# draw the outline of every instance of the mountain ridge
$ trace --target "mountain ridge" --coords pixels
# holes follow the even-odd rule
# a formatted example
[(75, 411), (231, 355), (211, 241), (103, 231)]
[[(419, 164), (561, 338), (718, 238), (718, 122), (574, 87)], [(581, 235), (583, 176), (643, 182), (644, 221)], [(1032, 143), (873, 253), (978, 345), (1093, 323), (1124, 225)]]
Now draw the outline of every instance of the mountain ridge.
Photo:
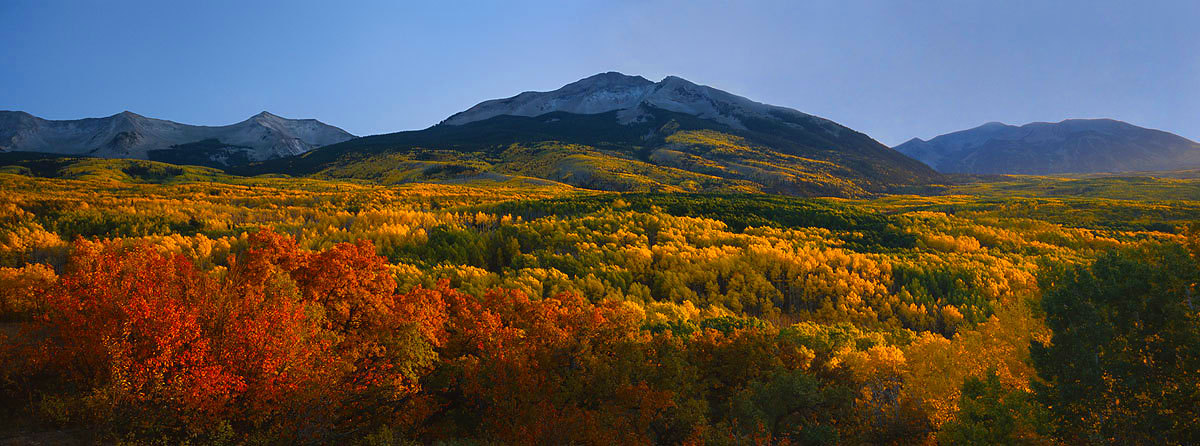
[(1200, 144), (1178, 135), (1160, 130), (1145, 128), (1110, 118), (1080, 119), (1076, 118), (1053, 122), (1033, 122), (1018, 126), (992, 122), (973, 128), (945, 134), (926, 140), (914, 138), (893, 148), (944, 173), (995, 174), (1046, 174), (1124, 172), (1174, 170), (1200, 167)]
[(220, 126), (201, 126), (148, 117), (127, 110), (110, 116), (69, 120), (49, 120), (21, 111), (0, 111), (0, 151), (21, 151), (108, 158), (129, 158), (217, 166), (259, 161), (304, 153), (314, 148), (352, 139), (354, 135), (314, 119), (288, 119), (263, 111), (237, 123)]

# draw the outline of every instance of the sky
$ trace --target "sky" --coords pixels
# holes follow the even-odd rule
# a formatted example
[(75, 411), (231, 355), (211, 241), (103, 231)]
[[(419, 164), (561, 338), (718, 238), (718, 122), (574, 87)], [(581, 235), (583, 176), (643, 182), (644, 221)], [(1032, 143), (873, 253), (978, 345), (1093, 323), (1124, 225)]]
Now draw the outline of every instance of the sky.
[(673, 75), (756, 100), (832, 119), (890, 145), (998, 121), (1012, 124), (1080, 118), (1114, 118), (1200, 140), (1200, 1), (856, 1), (497, 1), (493, 2), (309, 1), (109, 1), (0, 0), (0, 109), (21, 110), (52, 120), (107, 116), (124, 110), (189, 124), (222, 125), (240, 121), (264, 110), (289, 118), (316, 118), (361, 136), (425, 128), (479, 102), (531, 90), (547, 91), (598, 72), (617, 71), (654, 80)]

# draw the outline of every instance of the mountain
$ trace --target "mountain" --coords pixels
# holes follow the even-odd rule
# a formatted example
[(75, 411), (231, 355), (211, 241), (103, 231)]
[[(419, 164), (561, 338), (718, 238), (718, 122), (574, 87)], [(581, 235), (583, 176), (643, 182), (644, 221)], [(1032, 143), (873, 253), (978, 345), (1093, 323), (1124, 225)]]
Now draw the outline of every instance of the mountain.
[(834, 124), (787, 108), (762, 104), (706, 86), (697, 85), (676, 76), (668, 76), (658, 83), (652, 82), (640, 76), (627, 76), (613, 71), (589, 77), (550, 92), (526, 92), (510, 98), (487, 101), (452, 116), (442, 123), (452, 125), (461, 125), (503, 115), (534, 117), (553, 112), (563, 112), (575, 114), (594, 114), (617, 111), (618, 121), (623, 124), (639, 122), (652, 117), (646, 112), (648, 107), (691, 115), (741, 129), (747, 129), (742, 119), (772, 119), (780, 115), (809, 120), (825, 125)]
[(214, 166), (234, 165), (300, 154), (321, 146), (347, 141), (355, 137), (340, 129), (312, 119), (296, 120), (283, 118), (264, 111), (240, 123), (217, 127), (189, 125), (146, 117), (127, 111), (109, 117), (74, 120), (46, 120), (21, 111), (0, 111), (0, 151), (19, 151), (112, 158), (146, 159), (181, 164), (194, 164)]
[(859, 196), (905, 184), (922, 184), (941, 179), (932, 169), (862, 134), (832, 121), (790, 109), (757, 102), (671, 75), (656, 83), (641, 77), (612, 72), (592, 76), (548, 92), (525, 92), (509, 98), (486, 101), (457, 114), (428, 129), (365, 137), (321, 148), (302, 155), (256, 164), (236, 171), (247, 173), (315, 174), (319, 176), (360, 178), (382, 182), (508, 180), (567, 183), (573, 186), (603, 190), (768, 192), (795, 195)]
[(1017, 126), (994, 122), (971, 129), (942, 135), (927, 141), (916, 138), (895, 147), (899, 151), (923, 162), (944, 173), (1005, 174), (1050, 174), (1176, 170), (1200, 167), (1200, 144), (1167, 132), (1144, 128), (1112, 119), (1072, 119), (1054, 123), (1038, 122)]

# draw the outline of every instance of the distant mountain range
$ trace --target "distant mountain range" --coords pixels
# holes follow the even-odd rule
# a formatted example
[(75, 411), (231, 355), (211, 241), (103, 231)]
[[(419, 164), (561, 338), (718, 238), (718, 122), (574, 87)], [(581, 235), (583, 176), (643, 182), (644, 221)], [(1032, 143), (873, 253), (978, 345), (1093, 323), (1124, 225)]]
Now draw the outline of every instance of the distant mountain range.
[[(1200, 169), (1200, 144), (1172, 134), (1107, 119), (1077, 120), (1016, 126), (994, 123), (925, 140), (915, 138), (892, 149), (839, 123), (788, 108), (765, 104), (671, 75), (657, 82), (612, 71), (591, 76), (551, 91), (522, 93), (508, 98), (484, 101), (429, 128), (359, 138), (315, 119), (293, 120), (263, 112), (237, 124), (215, 127), (187, 125), (125, 112), (108, 117), (65, 121), (47, 120), (22, 112), (0, 111), (0, 152), (31, 152), (56, 155), (138, 159), (218, 167), (235, 174), (252, 175), (268, 173), (368, 180), (380, 183), (509, 181), (567, 185), (609, 191), (758, 192), (805, 196), (862, 196), (906, 186), (945, 182), (942, 173), (997, 174), (1048, 174)], [(4, 159), (21, 159), (18, 153)]]
[(255, 164), (235, 171), (248, 174), (279, 173), (359, 178), (383, 182), (504, 180), (556, 182), (600, 190), (710, 191), (756, 191), (796, 195), (857, 196), (904, 184), (922, 184), (941, 179), (932, 169), (860, 133), (837, 123), (788, 108), (763, 104), (671, 75), (656, 83), (642, 77), (612, 72), (595, 75), (547, 92), (527, 92), (505, 99), (485, 101), (428, 129), (357, 138), (296, 156)]
[(942, 135), (927, 141), (915, 138), (893, 148), (944, 173), (1001, 174), (1041, 174), (1119, 172), (1190, 169), (1200, 167), (1200, 144), (1177, 135), (1162, 131), (1149, 129), (1110, 119), (1071, 119), (1056, 123), (1039, 122), (1016, 126), (993, 122), (975, 128)]
[(181, 164), (193, 164), (213, 166), (230, 166), (301, 154), (318, 147), (346, 141), (355, 137), (343, 130), (312, 119), (295, 120), (283, 118), (264, 111), (242, 122), (225, 126), (195, 126), (146, 117), (127, 111), (109, 117), (72, 120), (46, 120), (21, 111), (0, 111), (0, 151), (21, 151), (97, 157), (146, 159)]

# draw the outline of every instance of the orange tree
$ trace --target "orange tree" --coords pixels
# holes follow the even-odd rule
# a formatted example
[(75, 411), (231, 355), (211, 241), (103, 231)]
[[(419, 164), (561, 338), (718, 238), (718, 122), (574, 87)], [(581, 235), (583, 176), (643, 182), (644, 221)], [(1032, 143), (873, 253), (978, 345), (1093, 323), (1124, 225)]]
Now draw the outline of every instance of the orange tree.
[(101, 433), (156, 438), (227, 438), (235, 432), (300, 440), (326, 441), (371, 422), (377, 407), (415, 394), (419, 376), (434, 363), (433, 347), (441, 342), (445, 311), (440, 292), (420, 289), (399, 295), (383, 261), (368, 243), (340, 244), (320, 254), (299, 250), (291, 239), (264, 230), (251, 237), (248, 247), (223, 274), (203, 273), (182, 256), (165, 254), (149, 245), (77, 241), (67, 269), (46, 291), (38, 313), (4, 349), (5, 392), (18, 401), (36, 401), (64, 423), (97, 427)]

